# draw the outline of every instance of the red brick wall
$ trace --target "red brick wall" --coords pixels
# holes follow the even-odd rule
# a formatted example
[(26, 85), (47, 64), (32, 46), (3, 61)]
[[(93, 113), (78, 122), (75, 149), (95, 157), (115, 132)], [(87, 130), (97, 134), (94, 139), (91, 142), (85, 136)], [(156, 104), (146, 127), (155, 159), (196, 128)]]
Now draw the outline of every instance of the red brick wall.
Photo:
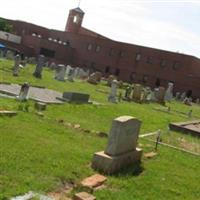
[[(190, 56), (182, 54), (170, 52), (162, 50), (145, 47), (123, 43), (111, 40), (86, 29), (81, 27), (77, 29), (72, 27), (68, 20), (66, 31), (51, 30), (35, 25), (23, 22), (16, 21), (12, 21), (13, 26), (17, 34), (22, 36), (23, 39), (20, 48), (25, 50), (25, 46), (28, 49), (34, 49), (34, 55), (39, 54), (40, 48), (45, 48), (56, 51), (55, 59), (57, 62), (70, 63), (75, 66), (91, 68), (93, 62), (93, 69), (105, 72), (106, 67), (110, 65), (110, 73), (114, 74), (118, 68), (120, 71), (118, 78), (124, 81), (130, 82), (130, 74), (135, 73), (135, 78), (132, 82), (143, 83), (144, 76), (147, 76), (146, 84), (154, 88), (157, 77), (161, 80), (161, 85), (166, 87), (169, 81), (173, 81), (175, 84), (175, 91), (183, 92), (192, 89), (194, 97), (200, 97), (200, 59)], [(49, 37), (53, 39), (58, 39), (63, 42), (70, 41), (70, 47), (67, 47), (48, 40)], [(30, 36), (34, 32), (42, 36), (42, 39)], [(141, 54), (141, 59), (138, 61), (135, 60), (137, 52)], [(89, 43), (93, 46), (90, 52), (87, 48)], [(161, 66), (161, 61), (163, 60), (167, 61), (165, 66)], [(98, 45), (101, 48), (99, 52), (95, 52)], [(113, 56), (109, 55), (112, 48), (113, 50)], [(148, 58), (152, 59), (151, 63), (147, 62)], [(120, 56), (120, 52), (124, 52), (124, 56)], [(179, 64), (175, 67), (173, 67), (175, 62)], [(76, 13), (70, 13), (74, 15)]]

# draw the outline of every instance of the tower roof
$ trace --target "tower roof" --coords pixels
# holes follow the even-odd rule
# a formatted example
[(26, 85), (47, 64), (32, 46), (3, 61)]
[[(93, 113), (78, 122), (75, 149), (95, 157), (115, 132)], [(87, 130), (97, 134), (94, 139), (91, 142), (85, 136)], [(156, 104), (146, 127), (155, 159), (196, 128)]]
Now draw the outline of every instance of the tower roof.
[(83, 10), (81, 9), (79, 8), (81, 7), (76, 7), (78, 8), (71, 9), (82, 14), (85, 14)]

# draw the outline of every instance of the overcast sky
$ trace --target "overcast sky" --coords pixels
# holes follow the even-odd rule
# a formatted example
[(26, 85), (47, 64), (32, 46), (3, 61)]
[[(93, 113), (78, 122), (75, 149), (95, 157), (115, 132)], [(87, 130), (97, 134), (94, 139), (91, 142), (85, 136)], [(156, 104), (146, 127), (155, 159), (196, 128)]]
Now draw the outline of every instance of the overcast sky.
[[(200, 0), (193, 1), (193, 0), (141, 0), (82, 0), (80, 7), (85, 13), (83, 26), (106, 36), (112, 39), (125, 42), (151, 47), (163, 49), (187, 54), (194, 55), (200, 58)], [(64, 30), (69, 10), (69, 9), (77, 7), (79, 0), (6, 0), (1, 2), (1, 9), (0, 16), (5, 18), (16, 19), (34, 23), (40, 25), (53, 29)]]

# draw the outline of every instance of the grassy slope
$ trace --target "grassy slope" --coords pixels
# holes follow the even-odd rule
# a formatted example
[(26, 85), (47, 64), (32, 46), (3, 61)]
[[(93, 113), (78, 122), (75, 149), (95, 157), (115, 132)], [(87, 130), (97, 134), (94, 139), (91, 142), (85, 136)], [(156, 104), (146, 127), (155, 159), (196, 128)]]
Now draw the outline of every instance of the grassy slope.
[[(104, 149), (108, 139), (99, 138), (94, 134), (84, 134), (68, 128), (63, 125), (56, 122), (57, 119), (62, 119), (67, 122), (78, 123), (84, 128), (92, 130), (108, 132), (113, 118), (122, 115), (131, 115), (137, 117), (143, 122), (141, 130), (141, 134), (159, 129), (166, 130), (168, 123), (172, 121), (184, 121), (188, 118), (179, 114), (169, 114), (155, 111), (153, 108), (159, 106), (155, 104), (143, 105), (132, 103), (123, 103), (116, 105), (108, 104), (106, 99), (106, 95), (95, 91), (98, 88), (108, 91), (110, 89), (102, 85), (96, 86), (81, 82), (69, 83), (58, 82), (52, 79), (53, 73), (45, 69), (42, 81), (32, 77), (33, 68), (31, 66), (21, 71), (19, 77), (12, 77), (11, 68), (13, 62), (0, 62), (0, 81), (6, 81), (16, 83), (21, 83), (28, 81), (33, 84), (43, 86), (63, 92), (69, 90), (87, 92), (91, 94), (92, 99), (106, 104), (105, 106), (83, 105), (73, 105), (67, 104), (58, 106), (54, 105), (48, 106), (44, 119), (34, 114), (33, 102), (31, 102), (31, 109), (29, 113), (20, 112), (18, 116), (9, 119), (4, 117), (0, 117), (0, 199), (24, 193), (30, 190), (45, 192), (51, 191), (63, 183), (71, 180), (77, 182), (88, 175), (94, 173), (89, 166), (93, 153)], [(200, 187), (199, 183), (200, 177), (200, 161), (198, 157), (172, 150), (164, 147), (160, 147), (159, 155), (153, 159), (149, 160), (143, 159), (142, 166), (144, 169), (140, 175), (136, 175), (134, 169), (129, 169), (116, 176), (110, 176), (108, 180), (108, 188), (104, 190), (96, 192), (97, 199), (129, 200), (134, 199), (192, 199), (197, 200), (200, 195)], [(0, 99), (0, 108), (14, 109), (18, 108), (19, 103), (13, 100), (4, 99)], [(174, 102), (170, 104), (172, 109), (188, 112), (190, 108)], [(200, 116), (200, 108), (196, 106), (193, 109), (194, 115)], [(176, 137), (181, 136), (191, 141), (191, 136), (186, 136), (176, 133)], [(143, 146), (145, 152), (151, 151), (153, 147)], [(138, 141), (144, 145), (147, 143), (143, 140)]]

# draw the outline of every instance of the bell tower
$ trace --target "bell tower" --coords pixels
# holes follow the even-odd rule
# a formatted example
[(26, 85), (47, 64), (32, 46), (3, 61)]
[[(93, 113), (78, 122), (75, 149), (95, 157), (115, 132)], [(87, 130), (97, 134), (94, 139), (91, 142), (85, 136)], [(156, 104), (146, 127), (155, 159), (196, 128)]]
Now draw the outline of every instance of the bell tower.
[(78, 33), (80, 28), (81, 28), (82, 24), (82, 23), (84, 16), (85, 13), (78, 7), (77, 8), (70, 10), (69, 13), (67, 23), (65, 29), (66, 32), (69, 32)]

